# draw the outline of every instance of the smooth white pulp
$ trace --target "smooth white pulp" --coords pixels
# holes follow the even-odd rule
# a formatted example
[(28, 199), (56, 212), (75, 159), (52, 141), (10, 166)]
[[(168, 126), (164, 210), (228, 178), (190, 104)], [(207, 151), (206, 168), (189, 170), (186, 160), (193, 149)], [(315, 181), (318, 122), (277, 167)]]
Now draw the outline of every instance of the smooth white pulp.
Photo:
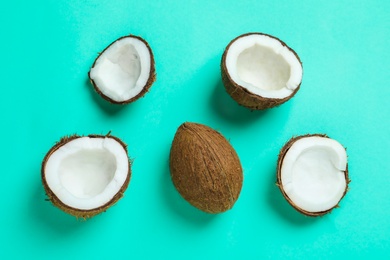
[(46, 181), (49, 187), (59, 200), (71, 207), (87, 210), (99, 207), (109, 202), (117, 193), (123, 185), (127, 177), (129, 171), (128, 158), (125, 150), (122, 145), (112, 138), (97, 138), (83, 137), (71, 141), (61, 147), (50, 156), (45, 167), (45, 175)]
[(58, 170), (61, 182), (64, 188), (68, 190), (73, 196), (80, 198), (90, 198), (102, 193), (113, 178), (116, 170), (116, 163), (115, 156), (106, 150), (96, 149), (89, 149), (87, 150), (81, 150), (64, 158), (60, 164)]
[(337, 205), (344, 193), (347, 183), (344, 175), (347, 163), (347, 156), (344, 147), (335, 140), (322, 137), (314, 136), (300, 139), (293, 144), (286, 154), (283, 161), (281, 172), (281, 177), (283, 188), (288, 197), (299, 207), (304, 210), (311, 212), (318, 212), (325, 211)]
[(235, 82), (253, 93), (257, 95), (269, 98), (277, 98), (281, 99), (290, 95), (299, 85), (302, 79), (302, 68), (301, 64), (295, 55), (288, 47), (284, 46), (277, 40), (265, 35), (252, 34), (238, 39), (229, 47), (226, 59), (226, 66), (230, 76)]
[(237, 61), (237, 68), (238, 76), (244, 81), (254, 86), (264, 90), (278, 90), (284, 88), (290, 76), (290, 67), (280, 54), (277, 54), (270, 48), (255, 44), (255, 45), (245, 50), (239, 54)]
[(143, 42), (136, 38), (130, 37), (126, 37), (115, 42), (100, 55), (90, 72), (90, 76), (102, 93), (115, 101), (119, 102), (128, 100), (140, 93), (146, 84), (149, 77), (151, 67), (149, 50)]

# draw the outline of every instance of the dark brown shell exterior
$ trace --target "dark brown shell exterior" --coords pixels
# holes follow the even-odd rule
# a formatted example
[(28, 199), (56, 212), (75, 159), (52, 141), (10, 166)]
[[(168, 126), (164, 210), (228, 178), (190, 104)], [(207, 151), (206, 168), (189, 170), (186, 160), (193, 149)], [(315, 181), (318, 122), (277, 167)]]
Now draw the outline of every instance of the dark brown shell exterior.
[(239, 36), (234, 39), (229, 43), (224, 52), (221, 61), (221, 74), (223, 83), (228, 94), (239, 104), (252, 110), (262, 110), (274, 107), (280, 105), (284, 103), (290, 99), (296, 94), (299, 89), (301, 84), (287, 97), (282, 99), (268, 98), (263, 97), (250, 92), (249, 90), (233, 81), (228, 72), (226, 64), (226, 58), (230, 47), (237, 39), (251, 35), (264, 35), (270, 37), (279, 41), (282, 45), (287, 47), (296, 57), (302, 65), (302, 63), (300, 59), (294, 50), (287, 46), (284, 42), (277, 38), (270, 35), (265, 34), (261, 33), (248, 33)]
[(242, 187), (243, 179), (243, 174), (240, 161), (235, 151), (228, 141), (218, 132), (205, 125), (185, 122), (179, 127), (175, 135), (170, 152), (170, 165), (171, 177), (174, 185), (183, 198), (192, 205), (201, 210), (210, 213), (219, 213), (231, 209), (238, 198)]
[[(281, 170), (284, 158), (287, 152), (296, 141), (303, 138), (315, 136), (329, 138), (327, 135), (323, 134), (306, 134), (308, 135), (304, 135), (293, 137), (287, 142), (281, 150), (278, 157), (277, 170), (277, 185), (279, 188), (281, 192), (284, 197), (293, 208), (299, 212), (307, 216), (313, 217), (322, 216), (326, 214), (331, 212), (333, 209), (338, 207), (338, 204), (332, 208), (329, 209), (325, 211), (317, 212), (310, 212), (303, 209), (302, 209), (296, 205), (294, 203), (288, 196), (285, 192), (282, 185), (281, 176)], [(348, 165), (347, 163), (346, 170), (344, 173), (347, 185), (343, 195), (340, 199), (339, 203), (345, 195), (348, 191), (348, 185), (350, 182), (348, 171)]]
[(96, 62), (105, 51), (112, 45), (118, 41), (119, 41), (125, 38), (135, 38), (143, 42), (148, 49), (150, 53), (150, 63), (151, 65), (149, 77), (146, 84), (140, 93), (128, 100), (118, 102), (103, 94), (99, 88), (91, 78), (90, 75), (90, 71), (88, 72), (88, 76), (93, 87), (96, 92), (104, 99), (108, 101), (113, 104), (117, 104), (122, 105), (126, 104), (131, 103), (144, 96), (149, 90), (151, 86), (152, 86), (156, 79), (155, 64), (154, 58), (152, 50), (147, 42), (142, 38), (138, 36), (130, 35), (126, 36), (124, 36), (118, 39), (113, 42), (102, 51), (95, 60), (91, 68), (91, 69), (95, 67)]
[[(65, 204), (59, 199), (55, 195), (48, 185), (45, 178), (45, 166), (51, 155), (61, 147), (71, 141), (82, 137), (84, 136), (73, 135), (68, 137), (64, 137), (51, 148), (46, 155), (43, 160), (41, 168), (41, 177), (44, 188), (49, 200), (53, 203), (53, 205), (59, 208), (65, 212), (78, 218), (83, 218), (85, 219), (90, 218), (100, 213), (106, 211), (110, 207), (116, 203), (119, 199), (123, 197), (124, 193), (128, 186), (130, 181), (131, 175), (131, 164), (129, 159), (129, 170), (125, 181), (121, 188), (113, 198), (109, 202), (102, 206), (94, 209), (88, 210), (82, 210), (75, 208), (69, 206)], [(114, 139), (121, 144), (127, 153), (127, 145), (118, 138), (109, 134), (105, 136), (101, 135), (88, 135), (88, 137), (93, 138), (110, 138)]]

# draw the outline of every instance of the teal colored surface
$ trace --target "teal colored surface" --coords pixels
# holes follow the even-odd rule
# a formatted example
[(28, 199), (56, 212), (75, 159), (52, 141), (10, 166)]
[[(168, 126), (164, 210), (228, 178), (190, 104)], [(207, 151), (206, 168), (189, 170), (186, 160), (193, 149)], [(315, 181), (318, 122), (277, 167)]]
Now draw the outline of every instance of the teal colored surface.
[[(390, 1), (247, 1), (53, 1), (8, 1), (3, 3), (0, 11), (1, 33), (1, 126), (2, 146), (1, 153), (2, 175), (0, 227), (0, 259), (7, 259), (224, 259), (300, 258), (307, 259), (328, 259), (385, 258), (390, 255), (389, 151), (390, 143), (389, 105), (390, 37)], [(123, 199), (105, 213), (85, 222), (64, 213), (47, 202), (40, 178), (41, 161), (49, 148), (65, 134), (104, 134), (110, 131), (128, 144), (130, 156), (134, 159), (132, 179)], [(242, 162), (245, 177), (241, 196), (232, 210), (220, 215), (209, 215), (192, 207), (179, 196), (170, 180), (168, 164), (170, 145), (177, 127), (186, 120), (206, 124), (220, 131), (234, 146)], [(301, 89), (293, 99), (280, 107), (262, 112), (252, 112), (239, 106), (226, 94), (221, 82), (219, 64), (224, 49), (231, 39), (243, 33), (256, 31), (267, 33), (280, 38), (296, 51), (303, 62), (304, 74)], [(308, 218), (294, 211), (284, 199), (275, 185), (275, 167), (279, 150), (291, 136), (316, 132), (329, 134), (348, 148), (351, 188), (338, 209), (321, 218)], [(86, 75), (98, 53), (117, 38), (128, 34), (139, 35), (148, 41), (155, 55), (157, 80), (145, 97), (132, 104), (120, 107), (109, 104), (93, 92)]]

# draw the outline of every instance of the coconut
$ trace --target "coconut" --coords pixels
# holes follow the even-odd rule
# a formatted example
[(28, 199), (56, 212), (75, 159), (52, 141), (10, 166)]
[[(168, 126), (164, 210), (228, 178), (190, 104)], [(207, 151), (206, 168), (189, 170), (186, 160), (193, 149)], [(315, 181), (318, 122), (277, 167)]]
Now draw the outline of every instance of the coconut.
[(281, 149), (278, 160), (277, 173), (277, 184), (286, 200), (299, 212), (309, 216), (320, 216), (331, 212), (334, 208), (338, 207), (339, 203), (347, 192), (349, 183), (347, 157), (346, 150), (339, 142), (322, 134), (313, 134), (294, 137), (288, 141), (286, 145)]
[(51, 148), (45, 157), (42, 164), (41, 175), (43, 185), (49, 199), (55, 206), (68, 213), (77, 217), (88, 218), (100, 213), (106, 210), (120, 199), (127, 188), (130, 180), (131, 170), (126, 146), (119, 138), (112, 136), (90, 135), (85, 137), (74, 135), (72, 136), (63, 138)]
[(170, 153), (170, 165), (171, 177), (174, 185), (183, 198), (192, 205), (201, 210), (210, 213), (218, 213), (226, 211), (232, 208), (239, 196), (242, 187), (243, 177), (242, 169), (239, 158), (231, 145), (221, 134), (207, 126), (195, 123), (187, 123), (181, 124), (176, 133), (172, 145)]
[(291, 99), (297, 92), (301, 84), (303, 71), (301, 62), (296, 52), (289, 47), (282, 41), (270, 35), (259, 33), (248, 33), (237, 37), (231, 41), (224, 51), (221, 62), (221, 70), (222, 80), (227, 91), (232, 98), (241, 105), (253, 110), (261, 110), (277, 106)]
[(109, 102), (116, 104), (126, 104), (134, 101), (141, 97), (147, 92), (154, 82), (156, 78), (153, 53), (147, 42), (140, 37), (131, 35), (119, 38), (108, 46), (95, 60), (89, 73), (90, 80), (96, 92)]

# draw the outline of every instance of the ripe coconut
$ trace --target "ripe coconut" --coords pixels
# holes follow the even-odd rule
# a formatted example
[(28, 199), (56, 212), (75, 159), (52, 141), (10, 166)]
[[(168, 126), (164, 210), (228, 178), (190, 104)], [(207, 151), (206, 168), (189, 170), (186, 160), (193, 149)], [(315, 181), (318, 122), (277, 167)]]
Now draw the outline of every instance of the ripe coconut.
[(137, 36), (130, 35), (122, 37), (113, 42), (104, 50), (100, 54), (94, 62), (89, 73), (90, 80), (96, 92), (109, 102), (116, 104), (125, 104), (133, 102), (144, 95), (152, 85), (156, 78), (153, 53), (147, 42), (143, 39)]
[(184, 199), (197, 208), (208, 213), (219, 213), (231, 209), (238, 198), (242, 187), (243, 177), (242, 169), (239, 158), (231, 145), (221, 134), (207, 126), (188, 122), (181, 125), (176, 132), (172, 145), (170, 153), (170, 168), (172, 181), (178, 191)]
[(221, 64), (221, 69), (222, 79), (226, 90), (233, 99), (241, 105), (254, 110), (260, 110), (269, 108), (280, 105), (293, 97), (298, 90), (301, 84), (303, 71), (301, 62), (297, 54), (281, 40), (272, 36), (260, 33), (249, 33), (239, 36), (232, 40), (226, 48), (222, 57)]
[(47, 195), (52, 203), (62, 210), (77, 217), (88, 218), (100, 213), (106, 210), (120, 199), (127, 188), (130, 180), (131, 170), (126, 146), (119, 138), (112, 136), (91, 135), (83, 137), (75, 135), (63, 138), (49, 150), (43, 161), (41, 172), (42, 182)]
[(320, 216), (328, 213), (338, 206), (339, 202), (347, 193), (349, 180), (348, 175), (348, 169), (346, 149), (338, 142), (322, 134), (314, 134), (295, 137), (289, 140), (285, 146), (281, 149), (278, 160), (277, 173), (277, 184), (286, 200), (298, 211), (309, 216)]

